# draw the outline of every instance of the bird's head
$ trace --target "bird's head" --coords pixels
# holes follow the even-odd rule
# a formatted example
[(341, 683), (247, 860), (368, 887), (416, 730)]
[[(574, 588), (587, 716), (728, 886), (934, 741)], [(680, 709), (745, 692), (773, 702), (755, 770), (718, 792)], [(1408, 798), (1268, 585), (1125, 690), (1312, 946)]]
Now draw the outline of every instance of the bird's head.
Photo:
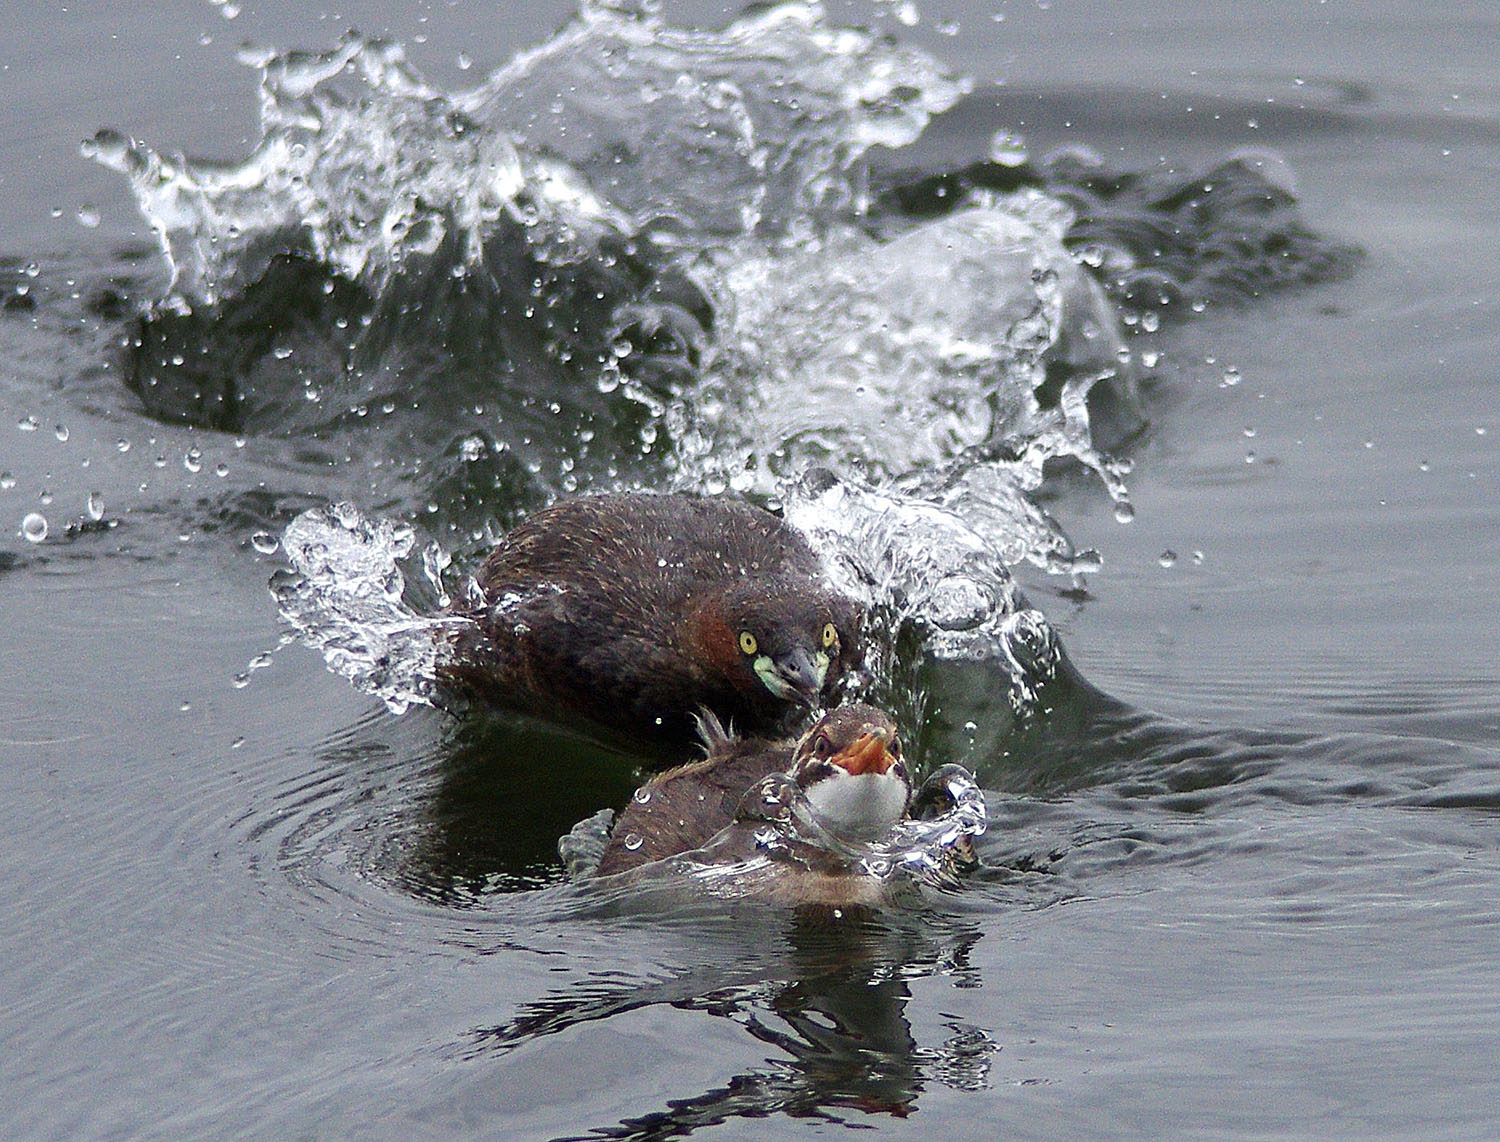
[(764, 705), (766, 700), (812, 708), (831, 698), (841, 677), (859, 662), (860, 611), (853, 603), (819, 584), (797, 581), (771, 580), (747, 583), (707, 602), (699, 611), (695, 633), (702, 662), (724, 675), (754, 705)]
[(869, 705), (851, 704), (827, 712), (812, 725), (795, 746), (790, 775), (803, 792), (820, 825), (836, 835), (849, 840), (873, 840), (884, 836), (907, 812), (911, 794), (911, 780), (904, 761), (897, 728), (888, 714)]

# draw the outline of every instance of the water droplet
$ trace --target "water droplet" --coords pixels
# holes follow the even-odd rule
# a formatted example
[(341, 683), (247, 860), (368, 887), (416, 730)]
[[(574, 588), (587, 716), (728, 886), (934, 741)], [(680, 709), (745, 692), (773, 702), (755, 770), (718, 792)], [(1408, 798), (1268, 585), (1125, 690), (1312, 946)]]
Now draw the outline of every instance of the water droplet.
[(643, 843), (643, 838), (639, 835), (635, 833), (629, 833), (624, 838), (622, 843), (625, 849), (633, 852), (640, 849)]
[(1254, 464), (1256, 461), (1256, 453), (1252, 450), (1246, 452), (1245, 461), (1246, 464)]
[(4, 471), (0, 471), (0, 490), (9, 490), (15, 487), (17, 482), (16, 478), (9, 470)]
[(121, 453), (128, 453), (131, 447), (130, 441), (125, 438), (119, 438), (116, 442), (116, 448)]
[(273, 355), (276, 360), (288, 360), (293, 354), (293, 348), (286, 346), (277, 346), (273, 348)]
[(275, 553), (279, 545), (279, 541), (277, 537), (265, 531), (257, 531), (251, 537), (251, 544), (256, 551), (264, 555), (270, 555)]
[(242, 672), (234, 675), (233, 680), (233, 684), (236, 689), (242, 689), (248, 686), (250, 679), (248, 673)]
[(44, 489), (39, 494), (38, 498), (43, 505), (50, 505), (53, 501), (54, 497), (50, 489)]
[(70, 436), (70, 432), (68, 428), (62, 424), (55, 425), (55, 436), (59, 442), (67, 442)]
[(33, 416), (27, 416), (18, 421), (17, 426), (20, 431), (27, 432), (35, 432), (39, 426), (38, 420)]
[(1241, 374), (1237, 367), (1230, 366), (1225, 369), (1222, 376), (1222, 387), (1233, 387), (1239, 384), (1241, 380)]
[(1248, 426), (1243, 429), (1243, 435), (1248, 438), (1253, 438), (1257, 435), (1257, 431), (1254, 427)]
[(1141, 353), (1141, 360), (1143, 365), (1147, 368), (1155, 368), (1159, 363), (1161, 359), (1161, 353), (1154, 350), (1149, 350)]
[(652, 795), (651, 791), (647, 786), (643, 786), (636, 789), (633, 795), (633, 799), (636, 803), (644, 805), (650, 802)]
[(221, 478), (227, 477), (229, 472), (229, 468), (227, 464), (223, 462), (219, 462), (215, 468), (215, 475)]
[(1200, 550), (1194, 550), (1192, 553), (1192, 561), (1194, 565), (1201, 565), (1204, 560), (1204, 553)]
[(180, 712), (187, 712), (192, 709), (191, 702), (183, 700), (178, 707)]
[(191, 473), (198, 473), (201, 469), (202, 465), (201, 461), (202, 455), (201, 450), (195, 445), (189, 448), (184, 457), (184, 467)]
[(1178, 554), (1169, 548), (1161, 553), (1159, 557), (1159, 564), (1164, 568), (1170, 568), (1174, 566), (1178, 560)]
[(96, 228), (101, 224), (102, 218), (98, 209), (90, 204), (83, 204), (78, 210), (76, 215), (78, 223), (84, 227), (90, 229)]
[(1135, 516), (1135, 510), (1130, 502), (1122, 500), (1116, 503), (1114, 509), (1114, 516), (1117, 522), (1123, 524), (1131, 523)]
[(246, 739), (244, 736), (238, 736), (231, 743), (231, 749), (238, 749), (244, 746)]
[(460, 70), (465, 71), (469, 70), (473, 64), (472, 58), (465, 52), (461, 51), (457, 57), (457, 65)]
[(28, 541), (32, 543), (40, 543), (46, 539), (48, 532), (48, 523), (45, 517), (39, 513), (32, 512), (26, 515), (21, 523), (21, 534)]
[(1428, 461), (1424, 459), (1425, 460), (1420, 461), (1418, 466), (1420, 472), (1428, 472), (1430, 469), (1430, 465)]
[(1154, 312), (1148, 312), (1141, 315), (1140, 322), (1141, 328), (1146, 332), (1153, 333), (1159, 330), (1160, 326), (1160, 315)]
[(104, 501), (101, 493), (97, 491), (89, 492), (87, 503), (87, 511), (89, 518), (95, 521), (102, 520), (104, 513)]
[(167, 463), (166, 457), (162, 454), (158, 454), (153, 461), (154, 466), (158, 468), (164, 468)]
[[(1023, 165), (1029, 159), (1024, 138), (1005, 130), (999, 130), (991, 138), (988, 151), (988, 158), (997, 165), (1011, 168)], [(1088, 248), (1098, 252), (1099, 261), (1092, 261), (1088, 263), (1096, 267), (1102, 263), (1102, 251), (1097, 246)]]

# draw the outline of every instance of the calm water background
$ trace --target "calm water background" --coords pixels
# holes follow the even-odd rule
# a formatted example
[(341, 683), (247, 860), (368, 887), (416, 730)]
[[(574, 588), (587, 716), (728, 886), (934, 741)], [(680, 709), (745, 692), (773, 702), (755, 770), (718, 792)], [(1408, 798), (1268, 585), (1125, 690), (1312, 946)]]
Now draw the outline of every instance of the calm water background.
[[(1062, 481), (1046, 502), (1074, 538), (1106, 558), (1083, 600), (1036, 571), (1021, 576), (1090, 683), (1157, 718), (1087, 709), (1012, 758), (971, 758), (996, 792), (988, 874), (937, 911), (829, 933), (756, 912), (582, 909), (546, 883), (550, 837), (631, 786), (630, 770), (578, 750), (571, 792), (486, 758), (525, 756), (527, 739), (459, 741), (437, 715), (390, 716), (292, 645), (234, 684), (281, 634), (265, 584), (280, 557), (256, 552), (248, 536), (287, 508), (360, 491), (289, 440), (235, 437), (149, 421), (113, 373), (119, 321), (70, 299), (114, 275), (154, 275), (149, 239), (120, 179), (78, 158), (77, 141), (108, 125), (193, 154), (239, 158), (256, 137), (253, 74), (233, 61), (238, 43), (325, 48), (348, 26), (398, 39), (432, 82), (459, 87), (550, 35), (565, 6), (241, 4), (83, 4), (19, 8), (0, 47), (0, 257), (33, 299), (0, 314), (0, 522), (0, 964), (0, 1108), (12, 1136), (304, 1135), (549, 1137), (588, 1134), (790, 1137), (862, 1125), (890, 1135), (1482, 1136), (1499, 1131), (1500, 670), (1496, 670), (1500, 477), (1495, 361), (1500, 346), (1499, 17), (1489, 5), (1052, 3), (923, 7), (914, 28), (879, 6), (885, 26), (976, 78), (985, 96), (930, 129), (914, 153), (931, 162), (972, 158), (1001, 125), (1023, 132), (1034, 151), (1082, 143), (1124, 167), (1205, 165), (1240, 145), (1272, 148), (1289, 161), (1308, 224), (1367, 253), (1349, 279), (1208, 312), (1169, 331), (1148, 397), (1151, 430), (1130, 448), (1135, 522), (1120, 526), (1098, 487)], [(65, 535), (97, 490), (114, 530)], [(715, 6), (666, 5), (674, 23), (722, 20)], [(50, 520), (44, 544), (18, 535), (31, 510)]]

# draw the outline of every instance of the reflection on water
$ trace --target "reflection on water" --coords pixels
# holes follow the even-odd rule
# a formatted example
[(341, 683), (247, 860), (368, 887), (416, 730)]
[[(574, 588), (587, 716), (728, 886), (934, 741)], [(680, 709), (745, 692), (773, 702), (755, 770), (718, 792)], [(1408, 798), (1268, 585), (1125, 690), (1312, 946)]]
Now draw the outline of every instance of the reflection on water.
[[(952, 1020), (949, 1039), (919, 1044), (906, 1014), (912, 980), (936, 974), (951, 977), (955, 986), (976, 987), (981, 983), (969, 960), (982, 932), (967, 924), (929, 918), (920, 925), (873, 919), (834, 922), (802, 918), (783, 921), (765, 915), (746, 918), (734, 947), (765, 949), (748, 957), (737, 951), (670, 979), (583, 984), (532, 1003), (506, 1024), (474, 1031), (467, 1055), (472, 1059), (515, 1050), (533, 1040), (658, 1004), (730, 1022), (777, 1054), (762, 1067), (732, 1076), (707, 1091), (676, 1091), (660, 1110), (592, 1128), (587, 1137), (668, 1137), (738, 1118), (759, 1119), (774, 1112), (838, 1123), (885, 1115), (904, 1118), (915, 1109), (925, 1086), (935, 1083), (971, 1090), (985, 1087), (990, 1055), (999, 1048), (985, 1031)], [(703, 935), (706, 948), (731, 937), (727, 930), (710, 925)]]

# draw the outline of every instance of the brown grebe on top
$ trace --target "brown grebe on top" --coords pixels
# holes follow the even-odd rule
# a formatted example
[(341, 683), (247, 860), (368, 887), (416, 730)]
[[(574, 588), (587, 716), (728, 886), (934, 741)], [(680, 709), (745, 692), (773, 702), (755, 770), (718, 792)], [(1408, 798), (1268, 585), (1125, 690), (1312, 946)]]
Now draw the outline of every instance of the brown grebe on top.
[(859, 659), (860, 607), (826, 582), (819, 559), (803, 536), (770, 512), (729, 498), (622, 493), (564, 501), (537, 513), (506, 536), (484, 562), (477, 577), (479, 597), (459, 609), (476, 623), (458, 636), (443, 678), (462, 695), (554, 718), (580, 719), (646, 746), (683, 748), (693, 740), (695, 711), (705, 709), (746, 735), (779, 734), (792, 727), (807, 708), (826, 702)]
[(912, 789), (896, 728), (889, 715), (869, 705), (849, 704), (824, 714), (797, 740), (734, 740), (706, 726), (707, 758), (660, 774), (642, 786), (615, 819), (596, 874), (611, 875), (702, 847), (744, 815), (747, 791), (770, 775), (784, 773), (801, 795), (819, 827), (844, 841), (867, 841), (882, 838), (906, 813)]

